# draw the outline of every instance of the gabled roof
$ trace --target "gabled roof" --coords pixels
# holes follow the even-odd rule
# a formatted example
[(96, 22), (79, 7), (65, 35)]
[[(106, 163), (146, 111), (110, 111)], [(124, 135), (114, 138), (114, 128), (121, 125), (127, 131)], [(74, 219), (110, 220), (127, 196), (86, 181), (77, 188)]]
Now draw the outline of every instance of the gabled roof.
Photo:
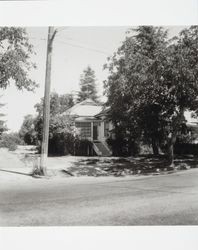
[(83, 101), (79, 103), (78, 103), (69, 109), (64, 112), (64, 114), (71, 115), (71, 116), (75, 116), (80, 117), (78, 116), (85, 117), (93, 117), (100, 113), (102, 111), (103, 107), (103, 106), (98, 104), (91, 99), (87, 99)]
[(103, 116), (107, 116), (110, 110), (110, 108), (108, 107), (103, 107), (100, 113), (97, 114), (96, 117), (99, 118)]

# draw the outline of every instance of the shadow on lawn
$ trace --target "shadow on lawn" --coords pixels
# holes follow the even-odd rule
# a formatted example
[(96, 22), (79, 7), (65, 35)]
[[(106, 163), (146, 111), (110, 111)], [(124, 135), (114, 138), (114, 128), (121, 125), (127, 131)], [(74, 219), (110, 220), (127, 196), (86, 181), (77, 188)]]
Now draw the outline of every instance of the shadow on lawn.
[(30, 174), (14, 171), (6, 170), (0, 169), (1, 172), (6, 172), (16, 174), (28, 176), (31, 176), (32, 178), (32, 176), (31, 172)]
[(89, 158), (80, 160), (74, 163), (74, 165), (67, 170), (77, 176), (115, 176), (138, 175), (154, 175), (166, 173), (172, 173), (178, 170), (185, 170), (190, 168), (194, 168), (198, 166), (198, 159), (193, 156), (189, 156), (177, 157), (174, 162), (175, 164), (175, 168), (169, 166), (164, 155), (160, 155), (159, 157), (155, 157), (152, 155), (142, 155), (138, 157), (118, 158)]

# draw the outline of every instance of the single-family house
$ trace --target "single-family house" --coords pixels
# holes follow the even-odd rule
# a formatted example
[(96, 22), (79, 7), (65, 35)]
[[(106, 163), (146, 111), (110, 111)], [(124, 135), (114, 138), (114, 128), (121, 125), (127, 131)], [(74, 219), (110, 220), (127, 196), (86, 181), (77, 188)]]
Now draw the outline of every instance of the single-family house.
[[(73, 122), (76, 132), (81, 139), (85, 139), (91, 142), (92, 147), (92, 151), (93, 151), (95, 155), (102, 156), (108, 156), (113, 155), (109, 147), (105, 141), (111, 136), (113, 136), (113, 124), (108, 118), (107, 114), (108, 110), (103, 108), (104, 106), (95, 102), (91, 99), (87, 99), (66, 110), (64, 113), (72, 118)], [(198, 124), (197, 119), (192, 120), (189, 112), (185, 112), (185, 118), (187, 122), (187, 127), (191, 128), (191, 136), (195, 137), (193, 143), (198, 143)]]
[(192, 114), (192, 112), (186, 112), (185, 114), (185, 118), (187, 122), (186, 123), (187, 126), (190, 130), (189, 135), (190, 135), (192, 139), (192, 143), (194, 144), (198, 144), (198, 121), (197, 117), (193, 117)]
[(111, 155), (111, 151), (108, 146), (106, 142), (107, 137), (108, 138), (109, 134), (113, 127), (112, 124), (107, 118), (105, 114), (103, 105), (97, 103), (90, 99), (87, 99), (83, 101), (79, 103), (78, 103), (69, 109), (63, 114), (65, 114), (70, 116), (74, 122), (74, 125), (80, 138), (88, 140), (92, 143), (95, 154), (101, 156), (107, 156)]

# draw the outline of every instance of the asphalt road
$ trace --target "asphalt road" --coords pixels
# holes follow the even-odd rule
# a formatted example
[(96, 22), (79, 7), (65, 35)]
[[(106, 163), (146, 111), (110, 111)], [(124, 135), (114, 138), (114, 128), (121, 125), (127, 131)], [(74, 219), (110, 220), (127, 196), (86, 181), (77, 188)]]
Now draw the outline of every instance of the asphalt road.
[(112, 178), (108, 177), (102, 178), (66, 178), (34, 180), (30, 179), (23, 180), (16, 185), (14, 182), (0, 183), (0, 226), (48, 226), (87, 225), (188, 225), (198, 225), (198, 169), (194, 169), (173, 174), (139, 178), (130, 178), (126, 177), (120, 178)]

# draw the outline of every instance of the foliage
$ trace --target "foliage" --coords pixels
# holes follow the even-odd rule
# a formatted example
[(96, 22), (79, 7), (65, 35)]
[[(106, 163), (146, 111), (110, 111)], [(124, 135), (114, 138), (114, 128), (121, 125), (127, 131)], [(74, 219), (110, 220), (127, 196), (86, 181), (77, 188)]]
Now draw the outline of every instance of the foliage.
[(38, 85), (28, 77), (28, 72), (31, 68), (35, 68), (35, 64), (30, 61), (30, 57), (33, 52), (33, 46), (29, 42), (27, 34), (25, 28), (9, 27), (1, 27), (0, 30), (0, 88), (7, 88), (10, 84), (13, 79), (15, 84), (18, 89), (24, 89), (32, 91)]
[(73, 155), (82, 156), (94, 156), (96, 155), (93, 149), (93, 147), (92, 142), (86, 139), (80, 139), (77, 137), (76, 137), (74, 145), (74, 150)]
[(94, 69), (93, 71), (89, 65), (83, 72), (83, 73), (80, 77), (80, 92), (78, 94), (78, 102), (80, 102), (88, 98), (89, 98), (97, 102), (98, 100), (96, 86), (96, 81)]
[(20, 138), (18, 134), (19, 133), (8, 133), (10, 134), (5, 133), (3, 134), (2, 135), (0, 141), (0, 147), (5, 147), (9, 149), (11, 151), (17, 150), (16, 149), (18, 144), (19, 145), (23, 145), (23, 141)]
[(182, 143), (178, 141), (176, 141), (176, 143), (174, 145), (174, 153), (178, 155), (196, 155), (197, 157), (198, 153), (198, 144), (188, 143)]
[[(6, 132), (8, 130), (5, 124), (5, 121), (4, 120), (0, 120), (0, 137), (1, 139), (1, 135), (4, 133), (2, 132)], [(0, 108), (4, 106), (5, 104), (0, 103)], [(3, 117), (5, 115), (2, 113), (0, 113), (0, 117)]]
[(49, 132), (49, 154), (58, 155), (62, 155), (73, 154), (74, 150), (74, 143), (76, 139), (74, 135), (74, 132), (71, 126), (71, 122), (69, 117), (65, 116), (56, 115), (55, 117), (51, 118)]
[[(73, 96), (69, 94), (59, 95), (55, 92), (50, 94), (50, 127), (51, 125), (50, 133), (53, 133), (53, 128), (57, 128), (58, 124), (62, 125), (61, 121), (61, 116), (65, 118), (67, 117), (65, 115), (64, 117), (64, 112), (74, 104), (73, 100)], [(43, 116), (43, 98), (41, 98), (41, 101), (35, 105), (35, 108), (37, 112), (37, 116), (35, 120), (35, 130), (36, 130), (38, 134), (37, 133), (38, 140), (42, 140), (42, 136)], [(56, 120), (57, 118), (57, 122), (56, 124)], [(61, 130), (62, 128), (62, 126), (61, 125)]]
[(158, 132), (158, 126), (157, 121), (159, 112), (155, 103), (149, 96), (149, 94), (154, 96), (154, 80), (152, 74), (150, 73), (150, 69), (156, 57), (154, 55), (161, 52), (166, 45), (166, 37), (167, 33), (160, 28), (157, 28), (144, 26), (137, 29), (129, 31), (130, 36), (127, 36), (122, 45), (110, 60), (109, 65), (104, 66), (110, 70), (110, 75), (105, 85), (108, 98), (108, 104), (110, 107), (110, 117), (114, 124), (117, 137), (117, 131), (123, 130), (122, 131), (124, 139), (128, 137), (132, 140), (140, 141), (143, 138), (146, 142), (150, 143), (151, 137)]
[(132, 155), (135, 156), (140, 153), (140, 148), (139, 144), (135, 141), (134, 140), (130, 141), (130, 139), (122, 136), (118, 136), (118, 134), (115, 139), (109, 138), (107, 139), (107, 143), (110, 147), (114, 156), (118, 156), (127, 157)]
[(197, 105), (198, 85), (197, 79), (198, 70), (197, 57), (198, 27), (194, 26), (184, 30), (180, 33), (178, 37), (171, 40), (167, 40), (167, 32), (160, 27), (142, 26), (136, 29), (130, 30), (126, 39), (116, 53), (109, 60), (109, 64), (104, 66), (109, 70), (110, 74), (105, 85), (108, 101), (107, 103), (110, 107), (110, 118), (113, 122), (115, 127), (123, 131), (125, 138), (128, 134), (132, 138), (136, 138), (137, 141), (143, 140), (151, 144), (156, 148), (160, 145), (165, 147), (172, 163), (173, 144), (175, 143), (176, 137), (185, 122), (184, 115), (184, 110), (195, 110)]
[[(27, 34), (25, 28), (9, 27), (0, 27), (0, 88), (6, 89), (12, 81), (19, 90), (25, 89), (29, 91), (33, 91), (38, 85), (28, 77), (28, 71), (37, 66), (30, 61), (30, 57), (33, 52), (33, 46), (29, 42)], [(0, 120), (0, 135), (7, 130), (7, 128), (4, 121)], [(4, 105), (0, 104), (0, 108)], [(4, 116), (1, 113), (0, 116)]]
[(1, 120), (0, 121), (0, 139), (3, 133), (4, 132), (8, 129), (7, 128), (5, 125), (5, 121)]
[[(5, 126), (5, 121), (4, 120), (0, 120), (0, 137), (1, 139), (2, 134), (8, 130), (6, 124)], [(0, 115), (0, 116), (4, 116), (2, 115)]]
[[(90, 141), (80, 139), (77, 134), (74, 125), (73, 127), (73, 122), (69, 116), (63, 115), (56, 115), (56, 116), (50, 118), (49, 135), (49, 142), (48, 153), (51, 155), (76, 155), (85, 156), (87, 155), (88, 147), (90, 152), (91, 151), (92, 145)], [(40, 118), (38, 123), (37, 124), (39, 127), (38, 132), (38, 139), (42, 140), (42, 133), (41, 135), (42, 127), (42, 119)], [(41, 144), (39, 147), (40, 152), (40, 148)]]
[[(50, 94), (50, 113), (49, 136), (49, 154), (56, 155), (61, 155), (70, 154), (74, 151), (73, 146), (73, 142), (75, 138), (73, 134), (74, 133), (72, 125), (72, 122), (68, 116), (64, 115), (64, 111), (73, 106), (73, 96), (69, 94), (59, 95), (55, 92)], [(42, 138), (43, 120), (43, 97), (40, 102), (35, 105), (35, 108), (37, 112), (37, 116), (35, 118), (30, 115), (26, 116), (20, 131), (20, 134), (27, 144), (37, 143), (39, 150), (40, 150)]]
[[(51, 155), (65, 155), (69, 154), (76, 155), (86, 155), (89, 150), (91, 155), (91, 151), (92, 145), (90, 141), (84, 140), (80, 140), (75, 129), (73, 125), (73, 121), (70, 116), (64, 114), (64, 112), (74, 104), (72, 95), (64, 94), (66, 95), (59, 95), (56, 93), (51, 93), (50, 100), (50, 112), (49, 135), (49, 142), (48, 153)], [(20, 135), (24, 140), (27, 144), (31, 144), (36, 143), (40, 152), (41, 150), (42, 133), (43, 125), (43, 97), (40, 102), (35, 105), (35, 108), (37, 112), (37, 116), (27, 115), (24, 119), (24, 121), (20, 130)]]
[(35, 130), (35, 118), (31, 115), (26, 115), (24, 118), (24, 120), (19, 132), (19, 135), (27, 145), (36, 145), (37, 141), (37, 134)]
[[(37, 112), (37, 114), (34, 118), (32, 115), (28, 115), (24, 117), (24, 119), (23, 123), (19, 132), (21, 138), (23, 138), (23, 139), (26, 144), (33, 145), (39, 144), (39, 143), (42, 139), (43, 114), (43, 97), (40, 102), (35, 105), (35, 108)], [(50, 137), (53, 133), (54, 130), (55, 134), (57, 132), (56, 128), (57, 128), (59, 124), (61, 127), (60, 119), (59, 115), (65, 111), (67, 109), (73, 105), (73, 96), (69, 94), (59, 95), (55, 92), (50, 94), (50, 100)]]
[[(54, 92), (53, 91), (50, 95), (50, 116), (53, 117), (54, 115), (61, 114), (66, 111), (66, 110), (74, 105), (73, 95), (71, 94), (65, 94), (59, 95), (58, 93)], [(37, 112), (39, 116), (42, 116), (43, 114), (43, 106), (44, 100), (45, 99), (41, 98), (41, 101), (35, 105), (36, 112)]]

